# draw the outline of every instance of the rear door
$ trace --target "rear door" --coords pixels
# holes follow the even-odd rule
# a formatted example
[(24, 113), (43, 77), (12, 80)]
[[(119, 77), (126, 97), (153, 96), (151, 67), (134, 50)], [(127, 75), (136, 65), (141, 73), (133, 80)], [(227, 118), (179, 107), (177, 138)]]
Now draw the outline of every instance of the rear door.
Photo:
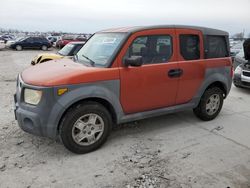
[[(121, 87), (121, 93), (120, 98), (123, 109), (126, 114), (151, 110), (175, 105), (176, 94), (178, 87), (178, 76), (173, 76), (173, 71), (178, 70), (178, 63), (176, 57), (176, 46), (175, 29), (159, 29), (157, 30), (151, 30), (143, 31), (133, 34), (128, 40), (118, 59), (121, 65), (120, 71)], [(143, 65), (139, 67), (124, 67), (122, 63), (125, 57), (131, 57), (134, 56), (142, 56), (143, 60)], [(172, 70), (172, 76), (170, 75)]]
[(201, 31), (189, 29), (176, 29), (177, 38), (178, 52), (179, 67), (183, 73), (179, 81), (179, 86), (176, 99), (176, 104), (181, 104), (188, 103), (194, 97), (202, 83), (204, 79), (206, 66), (204, 60), (203, 36)]

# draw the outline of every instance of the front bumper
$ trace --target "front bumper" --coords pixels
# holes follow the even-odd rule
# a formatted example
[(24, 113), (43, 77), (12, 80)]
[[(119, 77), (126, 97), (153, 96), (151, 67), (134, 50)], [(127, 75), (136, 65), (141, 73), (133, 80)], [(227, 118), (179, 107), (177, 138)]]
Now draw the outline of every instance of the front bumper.
[[(48, 137), (53, 139), (57, 139), (58, 133), (57, 129), (61, 111), (63, 111), (63, 107), (59, 104), (54, 96), (54, 88), (31, 86), (23, 82), (19, 76), (17, 83), (17, 91), (15, 95), (14, 94), (15, 107), (14, 111), (16, 120), (17, 120), (19, 126), (22, 130), (31, 134), (41, 136)], [(35, 106), (28, 104), (23, 101), (23, 94), (24, 88), (33, 88), (38, 89), (43, 91), (43, 95), (39, 104)]]
[(233, 80), (234, 85), (241, 87), (248, 88), (250, 88), (250, 77), (248, 82), (248, 79), (244, 79), (244, 76), (242, 80), (242, 75), (236, 74), (235, 73)]
[(16, 119), (20, 128), (24, 131), (34, 135), (42, 136), (46, 136), (46, 133), (45, 135), (41, 124), (41, 120), (38, 114), (35, 113), (27, 110), (21, 109), (23, 108), (16, 107), (15, 111), (14, 109), (15, 117)]

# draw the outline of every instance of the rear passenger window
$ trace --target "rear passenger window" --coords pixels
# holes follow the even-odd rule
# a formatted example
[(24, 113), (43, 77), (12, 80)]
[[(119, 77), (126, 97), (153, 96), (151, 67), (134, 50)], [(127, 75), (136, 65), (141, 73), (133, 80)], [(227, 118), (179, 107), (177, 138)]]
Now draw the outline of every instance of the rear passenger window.
[(186, 60), (195, 60), (200, 59), (200, 45), (199, 36), (197, 35), (182, 34), (184, 35), (180, 35), (180, 48), (182, 57)]
[(226, 40), (224, 36), (208, 36), (206, 37), (207, 43), (206, 58), (215, 58), (228, 57), (229, 55), (227, 48)]
[(139, 37), (134, 40), (127, 53), (127, 56), (131, 57), (134, 56), (142, 56), (143, 62), (143, 64), (147, 64), (160, 63), (166, 62), (171, 58), (172, 54), (172, 37), (169, 35), (154, 35), (150, 36), (145, 36)]

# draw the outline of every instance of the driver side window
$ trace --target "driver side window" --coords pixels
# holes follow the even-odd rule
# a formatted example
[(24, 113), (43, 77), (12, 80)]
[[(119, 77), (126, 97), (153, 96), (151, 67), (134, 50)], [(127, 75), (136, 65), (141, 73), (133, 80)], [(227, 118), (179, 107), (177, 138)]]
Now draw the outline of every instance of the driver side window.
[(142, 57), (143, 64), (144, 64), (164, 63), (168, 62), (172, 55), (172, 39), (170, 35), (154, 35), (150, 36), (145, 36), (137, 37), (133, 42), (129, 48), (126, 54), (127, 57), (131, 57), (140, 56)]

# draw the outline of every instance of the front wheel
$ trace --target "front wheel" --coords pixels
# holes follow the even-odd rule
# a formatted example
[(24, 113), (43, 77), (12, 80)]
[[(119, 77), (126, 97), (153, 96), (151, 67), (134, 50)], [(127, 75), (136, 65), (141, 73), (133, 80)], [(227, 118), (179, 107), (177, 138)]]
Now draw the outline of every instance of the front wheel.
[(202, 120), (206, 121), (213, 120), (219, 113), (220, 112), (223, 105), (223, 99), (224, 101), (223, 95), (223, 91), (219, 88), (217, 87), (213, 87), (206, 90), (201, 98), (199, 105), (193, 110), (195, 115)]
[(21, 45), (17, 45), (16, 48), (17, 51), (21, 51), (22, 50), (22, 46)]
[(45, 51), (49, 48), (45, 45), (44, 45), (40, 48), (44, 51)]
[(239, 85), (234, 83), (234, 86), (238, 88), (243, 88)]
[(74, 153), (81, 154), (90, 152), (95, 150), (99, 148), (106, 141), (111, 129), (112, 125), (112, 120), (110, 114), (104, 106), (98, 103), (94, 102), (85, 102), (74, 107), (69, 110), (64, 117), (61, 123), (60, 128), (60, 135), (62, 142), (67, 149)]

